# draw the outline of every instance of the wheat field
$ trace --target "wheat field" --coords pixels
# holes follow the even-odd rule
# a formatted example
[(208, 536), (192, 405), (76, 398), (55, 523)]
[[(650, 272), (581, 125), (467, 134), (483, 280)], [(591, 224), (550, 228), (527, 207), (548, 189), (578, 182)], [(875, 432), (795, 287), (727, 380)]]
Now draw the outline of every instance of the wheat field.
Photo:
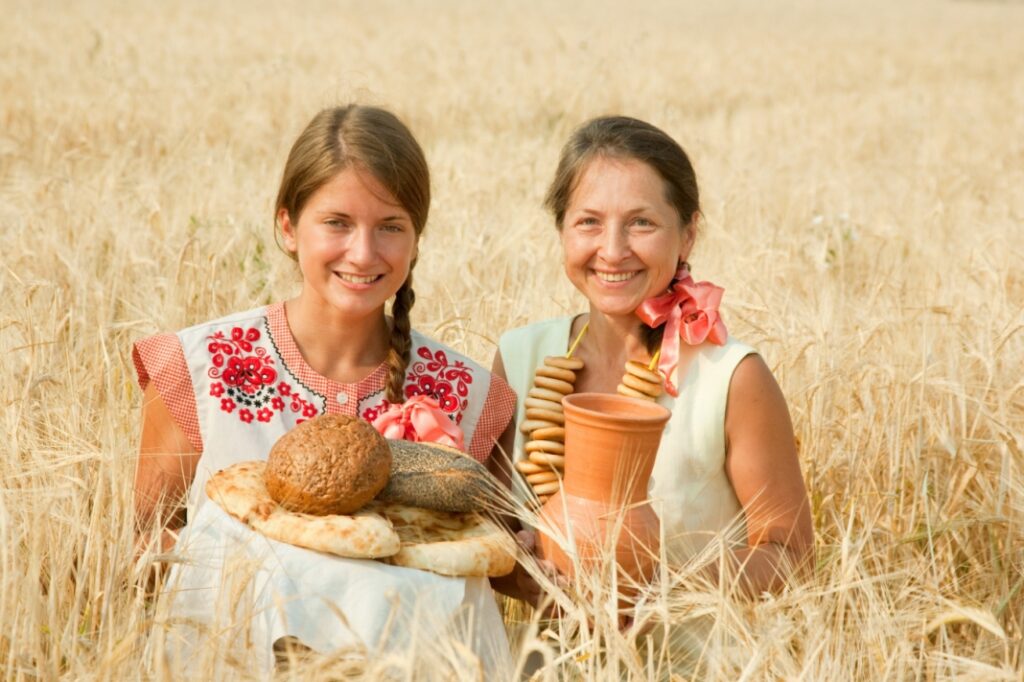
[[(160, 620), (141, 589), (132, 546), (131, 479), (141, 420), (129, 345), (136, 339), (290, 296), (298, 287), (294, 264), (275, 247), (270, 213), (287, 150), (305, 123), (322, 106), (353, 101), (388, 106), (406, 120), (428, 153), (435, 197), (416, 275), (414, 325), (488, 365), (502, 330), (582, 307), (562, 273), (556, 235), (540, 204), (563, 141), (574, 127), (595, 114), (624, 113), (651, 121), (676, 137), (694, 158), (706, 216), (692, 262), (696, 275), (725, 286), (724, 315), (732, 333), (759, 348), (784, 388), (797, 430), (816, 532), (816, 572), (778, 595), (748, 602), (678, 577), (677, 589), (662, 606), (671, 617), (711, 613), (719, 649), (698, 671), (701, 679), (1020, 680), (1024, 666), (1024, 50), (1024, 4), (1005, 2), (568, 3), (550, 7), (534, 2), (309, 2), (56, 3), (0, 0), (0, 417), (0, 668), (5, 679), (173, 679), (182, 675), (151, 647)], [(639, 657), (637, 640), (580, 606), (557, 633), (508, 604), (510, 630), (547, 657), (540, 679), (648, 679), (663, 673)], [(472, 679), (480, 673), (456, 644), (363, 662), (318, 657), (281, 673), (312, 677)], [(210, 664), (205, 676), (246, 679), (254, 674), (244, 659)]]

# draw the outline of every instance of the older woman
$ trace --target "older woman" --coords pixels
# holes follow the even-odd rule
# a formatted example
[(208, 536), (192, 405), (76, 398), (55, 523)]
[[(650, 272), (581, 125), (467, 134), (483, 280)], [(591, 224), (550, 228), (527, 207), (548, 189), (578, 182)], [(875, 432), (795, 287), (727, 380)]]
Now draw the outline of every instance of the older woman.
[[(536, 323), (504, 334), (495, 359), (495, 374), (507, 379), (520, 398), (516, 423), (526, 418), (524, 403), (536, 370), (547, 356), (565, 355), (571, 344), (582, 367), (575, 372), (574, 391), (615, 393), (623, 379), (625, 365), (657, 367), (665, 388), (656, 401), (672, 412), (658, 451), (649, 492), (661, 516), (667, 560), (681, 563), (701, 549), (715, 533), (725, 532), (731, 541), (731, 569), (750, 593), (779, 589), (791, 568), (805, 563), (812, 545), (812, 523), (786, 402), (772, 374), (756, 350), (729, 335), (716, 309), (723, 290), (692, 278), (687, 263), (695, 238), (700, 210), (695, 172), (684, 150), (655, 126), (628, 117), (603, 117), (584, 124), (567, 142), (546, 200), (561, 238), (566, 275), (590, 303), (587, 312)], [(519, 462), (526, 458), (523, 433), (508, 429), (501, 444)], [(496, 586), (512, 595), (530, 597), (529, 579)]]

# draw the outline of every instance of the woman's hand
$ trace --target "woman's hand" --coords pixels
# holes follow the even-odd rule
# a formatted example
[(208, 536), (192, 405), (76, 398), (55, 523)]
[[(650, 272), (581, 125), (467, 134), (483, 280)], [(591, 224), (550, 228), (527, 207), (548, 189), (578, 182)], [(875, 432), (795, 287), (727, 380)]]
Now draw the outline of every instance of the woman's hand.
[[(493, 588), (505, 595), (526, 602), (535, 608), (540, 606), (548, 593), (525, 568), (521, 562), (517, 562), (512, 572), (506, 576), (499, 578), (492, 578), (491, 583)], [(518, 530), (515, 535), (521, 552), (531, 556), (535, 554), (536, 546), (536, 532), (529, 530)], [(535, 559), (540, 570), (559, 586), (568, 584), (551, 562), (541, 559)]]

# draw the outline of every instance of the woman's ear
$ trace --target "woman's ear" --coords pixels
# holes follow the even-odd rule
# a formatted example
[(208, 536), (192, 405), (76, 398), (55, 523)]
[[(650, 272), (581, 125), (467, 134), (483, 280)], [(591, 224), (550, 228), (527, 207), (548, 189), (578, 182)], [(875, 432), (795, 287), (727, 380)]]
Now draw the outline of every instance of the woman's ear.
[(683, 226), (683, 239), (680, 248), (679, 259), (682, 263), (688, 261), (690, 253), (695, 242), (698, 220), (700, 215), (699, 211), (695, 211), (692, 215), (689, 223)]
[(293, 254), (297, 252), (297, 243), (295, 226), (292, 224), (287, 208), (281, 208), (278, 213), (278, 223), (280, 227), (282, 235), (282, 239), (286, 250)]

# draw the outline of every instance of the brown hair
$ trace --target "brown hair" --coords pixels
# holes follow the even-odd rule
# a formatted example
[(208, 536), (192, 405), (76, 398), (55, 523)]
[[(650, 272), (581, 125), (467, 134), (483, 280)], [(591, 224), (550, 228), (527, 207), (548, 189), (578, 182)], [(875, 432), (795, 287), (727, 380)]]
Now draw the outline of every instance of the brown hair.
[[(391, 194), (410, 216), (417, 238), (423, 233), (429, 212), (430, 196), (429, 172), (423, 151), (409, 130), (394, 114), (380, 108), (354, 105), (324, 109), (313, 118), (292, 146), (284, 170), (275, 206), (275, 218), (284, 208), (294, 223), (314, 192), (342, 171), (354, 165), (371, 173)], [(392, 308), (393, 322), (390, 341), (387, 399), (393, 403), (404, 403), (403, 386), (411, 349), (410, 312), (415, 302), (411, 270), (416, 264), (413, 260), (408, 277), (397, 292)]]
[[(691, 216), (700, 212), (699, 195), (695, 172), (688, 156), (679, 144), (659, 128), (638, 119), (622, 116), (609, 116), (592, 119), (577, 129), (563, 147), (556, 172), (545, 198), (545, 207), (554, 215), (557, 229), (561, 231), (570, 199), (583, 171), (592, 160), (599, 157), (634, 159), (645, 163), (655, 170), (663, 180), (666, 199), (678, 212), (683, 229), (694, 229)], [(664, 326), (654, 329), (641, 325), (644, 342), (651, 352), (660, 345)]]

